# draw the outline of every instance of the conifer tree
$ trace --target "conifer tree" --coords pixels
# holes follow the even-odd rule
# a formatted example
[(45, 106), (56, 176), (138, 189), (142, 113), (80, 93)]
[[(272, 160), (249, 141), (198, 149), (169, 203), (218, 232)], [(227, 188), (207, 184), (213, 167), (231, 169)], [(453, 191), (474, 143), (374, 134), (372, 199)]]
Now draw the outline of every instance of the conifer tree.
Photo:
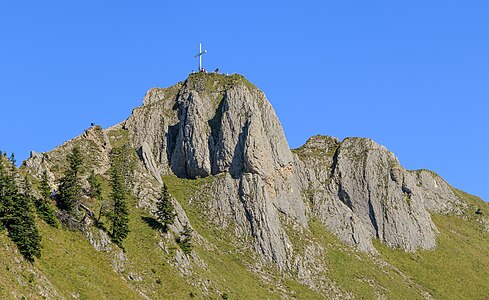
[(54, 227), (58, 227), (58, 221), (56, 217), (55, 212), (50, 202), (51, 192), (51, 187), (50, 189), (47, 173), (45, 170), (41, 176), (41, 180), (39, 188), (41, 196), (41, 198), (35, 200), (35, 205), (37, 210), (38, 216), (42, 219), (49, 225)]
[(120, 165), (116, 163), (112, 165), (111, 172), (111, 179), (110, 183), (112, 191), (110, 195), (113, 202), (113, 212), (111, 216), (111, 237), (113, 241), (117, 245), (122, 248), (122, 244), (123, 240), (128, 236), (129, 230), (128, 222), (129, 222), (127, 202), (127, 193), (124, 184), (124, 179), (121, 173)]
[(178, 237), (176, 241), (177, 243), (185, 254), (190, 254), (192, 250), (192, 241), (191, 243), (192, 235), (192, 230), (188, 224), (184, 226), (184, 229), (180, 237)]
[(175, 215), (175, 210), (171, 198), (171, 196), (165, 183), (163, 183), (162, 189), (159, 197), (156, 204), (157, 208), (156, 214), (158, 220), (162, 225), (164, 230), (166, 231), (168, 226), (169, 225), (173, 224), (174, 219)]
[(94, 171), (92, 171), (87, 179), (88, 182), (90, 186), (90, 191), (89, 193), (90, 197), (100, 200), (102, 195), (102, 186), (100, 181), (95, 174)]
[(35, 222), (35, 218), (32, 212), (31, 203), (32, 198), (30, 185), (26, 178), (23, 182), (22, 191), (20, 191), (16, 181), (17, 173), (13, 164), (14, 160), (11, 160), (10, 172), (4, 168), (3, 162), (0, 161), (0, 219), (2, 226), (8, 230), (8, 234), (11, 239), (17, 246), (21, 254), (28, 260), (32, 262), (35, 257), (40, 257), (41, 253), (41, 237), (39, 233)]
[(59, 190), (58, 203), (59, 207), (64, 210), (70, 214), (73, 214), (75, 209), (79, 203), (82, 193), (80, 181), (78, 177), (83, 161), (82, 155), (78, 146), (75, 146), (72, 151), (68, 157), (69, 166), (60, 182)]
[(100, 223), (101, 216), (105, 214), (105, 202), (103, 198), (102, 191), (102, 184), (99, 179), (95, 174), (93, 170), (87, 180), (90, 186), (90, 197), (94, 198), (99, 202), (100, 208), (98, 217), (96, 221)]

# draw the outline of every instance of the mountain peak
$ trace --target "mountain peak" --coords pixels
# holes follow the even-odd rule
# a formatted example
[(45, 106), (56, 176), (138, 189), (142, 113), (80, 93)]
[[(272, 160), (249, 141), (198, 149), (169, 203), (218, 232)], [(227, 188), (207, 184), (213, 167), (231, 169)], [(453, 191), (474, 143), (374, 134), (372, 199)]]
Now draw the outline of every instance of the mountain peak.
[(185, 81), (165, 89), (152, 89), (147, 92), (143, 100), (144, 105), (134, 111), (124, 125), (135, 137), (138, 145), (146, 143), (162, 164), (168, 163), (173, 172), (181, 177), (195, 178), (208, 176), (226, 171), (236, 175), (242, 172), (260, 173), (265, 174), (280, 166), (282, 167), (291, 162), (292, 157), (280, 123), (272, 107), (262, 92), (241, 75), (226, 75), (203, 72), (191, 74)]
[[(177, 195), (174, 202), (176, 211), (175, 224), (166, 235), (165, 243), (182, 234), (184, 228), (192, 227), (196, 232), (196, 246), (204, 253), (218, 247), (220, 238), (231, 240), (229, 246), (241, 255), (242, 248), (254, 253), (249, 262), (251, 272), (267, 272), (273, 270), (332, 298), (339, 298), (334, 282), (328, 277), (329, 261), (324, 259), (326, 253), (355, 251), (380, 254), (373, 240), (390, 247), (412, 252), (422, 249), (436, 249), (440, 230), (432, 219), (432, 214), (466, 215), (469, 207), (442, 178), (428, 171), (409, 171), (403, 168), (392, 152), (368, 138), (346, 138), (340, 142), (337, 138), (319, 135), (311, 137), (304, 145), (291, 151), (281, 125), (272, 106), (260, 90), (241, 75), (227, 75), (211, 73), (194, 73), (185, 80), (167, 88), (151, 88), (144, 96), (142, 106), (135, 108), (127, 120), (105, 130), (97, 126), (90, 127), (81, 135), (47, 153), (35, 154), (24, 164), (25, 170), (38, 179), (46, 169), (51, 185), (56, 186), (66, 166), (66, 156), (75, 145), (84, 150), (87, 169), (106, 178), (111, 166), (111, 149), (127, 149), (133, 166), (130, 188), (137, 204), (141, 220), (152, 212), (163, 182)], [(188, 257), (181, 253), (173, 254), (166, 252), (171, 261), (198, 268), (203, 258), (195, 253)], [(109, 247), (107, 233), (93, 227), (86, 227), (86, 234), (97, 250), (101, 244)], [(334, 246), (324, 238), (331, 233), (340, 240)], [(87, 195), (86, 208), (101, 206)], [(161, 241), (158, 247), (168, 248)], [(84, 184), (89, 186), (85, 173)], [(354, 258), (348, 254), (348, 261)]]

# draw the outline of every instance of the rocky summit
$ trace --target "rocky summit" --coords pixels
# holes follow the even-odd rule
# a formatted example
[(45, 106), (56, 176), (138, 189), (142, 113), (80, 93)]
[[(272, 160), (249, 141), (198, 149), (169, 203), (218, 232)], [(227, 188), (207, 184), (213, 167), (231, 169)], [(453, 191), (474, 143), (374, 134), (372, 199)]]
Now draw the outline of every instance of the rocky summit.
[[(83, 194), (69, 225), (63, 222), (61, 209), (56, 208), (63, 225), (54, 229), (38, 220), (43, 240), (42, 256), (31, 264), (23, 259), (8, 239), (6, 234), (2, 234), (1, 283), (0, 295), (6, 298), (87, 299), (354, 299), (430, 299), (453, 298), (487, 299), (489, 292), (489, 211), (487, 203), (452, 187), (435, 173), (427, 170), (405, 170), (391, 151), (367, 138), (347, 138), (341, 141), (329, 136), (313, 136), (299, 149), (290, 149), (275, 111), (262, 91), (240, 75), (194, 73), (182, 82), (167, 88), (151, 88), (144, 97), (142, 105), (134, 109), (126, 120), (107, 129), (92, 126), (77, 137), (46, 153), (32, 153), (19, 170), (33, 182), (34, 195), (45, 171), (51, 188), (57, 191), (69, 165), (69, 154), (77, 146), (84, 156), (80, 180)], [(115, 149), (124, 149), (123, 175), (129, 196), (129, 234), (121, 246), (114, 243), (109, 227), (110, 216), (102, 214), (103, 208), (111, 207), (113, 157)], [(164, 231), (160, 228), (156, 212), (160, 192), (163, 185), (167, 186), (174, 209), (174, 220)], [(90, 175), (101, 179), (102, 194), (97, 198), (91, 193)], [(191, 239), (191, 247), (181, 241)]]

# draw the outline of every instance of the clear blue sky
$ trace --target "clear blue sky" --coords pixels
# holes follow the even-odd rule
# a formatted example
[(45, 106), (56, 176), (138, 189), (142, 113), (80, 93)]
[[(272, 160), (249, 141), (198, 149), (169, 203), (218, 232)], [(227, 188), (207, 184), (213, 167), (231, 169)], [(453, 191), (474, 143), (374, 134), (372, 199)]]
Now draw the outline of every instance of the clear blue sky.
[(488, 152), (489, 120), (489, 1), (424, 1), (171, 1), (108, 1), (19, 1), (1, 1), (0, 8), (0, 149), (15, 153), (20, 160), (26, 159), (30, 150), (46, 151), (81, 133), (92, 121), (107, 127), (126, 119), (133, 107), (139, 106), (146, 90), (152, 87), (165, 87), (185, 79), (190, 71), (197, 68), (196, 52), (200, 41), (209, 52), (204, 56), (204, 67), (211, 69), (218, 67), (224, 72), (243, 74), (265, 92), (278, 113), (291, 147), (298, 147), (314, 134), (332, 135), (340, 138), (355, 136), (372, 138), (394, 152), (407, 169), (427, 168), (435, 171), (456, 187), (489, 200)]

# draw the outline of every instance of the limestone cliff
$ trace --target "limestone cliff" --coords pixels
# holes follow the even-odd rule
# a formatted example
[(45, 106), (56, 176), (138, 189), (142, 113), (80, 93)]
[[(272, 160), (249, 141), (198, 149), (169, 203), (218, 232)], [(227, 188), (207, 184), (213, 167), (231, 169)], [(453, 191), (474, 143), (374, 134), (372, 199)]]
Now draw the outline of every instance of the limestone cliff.
[(451, 211), (461, 205), (456, 197), (441, 178), (427, 171), (411, 172), (403, 169), (396, 157), (384, 147), (368, 139), (350, 138), (340, 141), (326, 137), (314, 137), (298, 150), (295, 158), (289, 148), (279, 121), (270, 104), (261, 91), (238, 75), (193, 74), (184, 82), (168, 89), (152, 89), (145, 97), (143, 106), (135, 110), (123, 126), (134, 138), (135, 146), (141, 148), (147, 168), (156, 178), (169, 172), (185, 178), (205, 177), (225, 173), (216, 183), (214, 200), (209, 206), (224, 224), (230, 221), (236, 222), (241, 232), (252, 235), (258, 251), (282, 266), (286, 265), (288, 239), (281, 229), (279, 218), (280, 213), (306, 227), (309, 217), (316, 217), (342, 239), (366, 251), (375, 251), (370, 240), (376, 238), (391, 246), (413, 251), (419, 248), (428, 249), (435, 247), (437, 230), (431, 219), (428, 211)]
[[(306, 235), (310, 231), (309, 222), (317, 220), (338, 238), (364, 252), (377, 253), (371, 239), (377, 239), (388, 246), (411, 251), (436, 248), (438, 231), (429, 213), (461, 214), (468, 206), (457, 197), (445, 181), (431, 171), (405, 171), (393, 153), (369, 139), (349, 138), (342, 141), (327, 136), (314, 136), (298, 149), (290, 149), (279, 121), (271, 105), (261, 91), (240, 75), (224, 75), (197, 73), (189, 76), (185, 81), (165, 89), (153, 88), (145, 94), (142, 106), (135, 108), (128, 119), (104, 131), (94, 126), (83, 134), (48, 153), (32, 155), (24, 164), (34, 177), (39, 177), (42, 170), (47, 169), (54, 186), (63, 167), (62, 159), (74, 143), (81, 143), (91, 159), (91, 168), (103, 175), (109, 167), (108, 151), (123, 141), (137, 151), (137, 161), (133, 173), (134, 183), (132, 188), (140, 207), (151, 208), (162, 182), (162, 176), (175, 175), (180, 178), (193, 179), (212, 177), (201, 212), (215, 227), (230, 228), (242, 247), (251, 247), (260, 258), (256, 265), (273, 263), (281, 272), (298, 274), (300, 281), (312, 287), (334, 289), (334, 283), (323, 278), (324, 266), (317, 260), (324, 249), (313, 240), (299, 252), (289, 230)], [(178, 206), (178, 226), (189, 223), (183, 208)]]

